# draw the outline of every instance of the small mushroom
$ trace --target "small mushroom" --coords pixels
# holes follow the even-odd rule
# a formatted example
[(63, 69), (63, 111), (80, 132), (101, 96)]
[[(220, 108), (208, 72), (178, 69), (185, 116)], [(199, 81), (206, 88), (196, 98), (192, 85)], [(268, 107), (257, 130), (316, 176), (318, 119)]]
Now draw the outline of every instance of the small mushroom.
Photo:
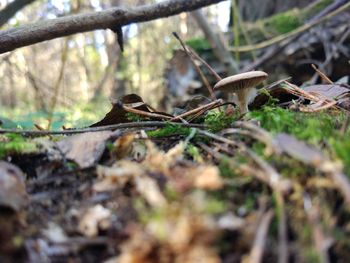
[(255, 87), (262, 82), (267, 78), (268, 74), (262, 71), (251, 71), (227, 77), (221, 80), (214, 86), (214, 90), (219, 90), (224, 92), (235, 93), (237, 96), (237, 103), (240, 110), (241, 114), (248, 112), (248, 105), (251, 93), (255, 91)]

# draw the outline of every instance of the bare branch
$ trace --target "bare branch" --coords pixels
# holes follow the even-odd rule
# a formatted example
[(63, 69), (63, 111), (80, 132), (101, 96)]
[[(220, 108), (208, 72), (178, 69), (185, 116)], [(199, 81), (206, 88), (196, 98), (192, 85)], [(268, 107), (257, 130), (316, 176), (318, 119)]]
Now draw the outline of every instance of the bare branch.
[(119, 7), (107, 9), (103, 11), (83, 14), (72, 15), (50, 20), (42, 21), (14, 28), (0, 32), (0, 53), (4, 53), (18, 48), (53, 39), (79, 33), (101, 29), (115, 28), (116, 25), (123, 26), (133, 23), (143, 22), (171, 16), (184, 12), (192, 11), (199, 8), (224, 1), (225, 0), (170, 0), (159, 3), (141, 6), (133, 8), (123, 8)]
[(17, 0), (10, 3), (6, 6), (0, 11), (0, 27), (1, 27), (8, 22), (7, 21), (13, 17), (16, 13), (26, 6), (30, 4), (36, 0)]

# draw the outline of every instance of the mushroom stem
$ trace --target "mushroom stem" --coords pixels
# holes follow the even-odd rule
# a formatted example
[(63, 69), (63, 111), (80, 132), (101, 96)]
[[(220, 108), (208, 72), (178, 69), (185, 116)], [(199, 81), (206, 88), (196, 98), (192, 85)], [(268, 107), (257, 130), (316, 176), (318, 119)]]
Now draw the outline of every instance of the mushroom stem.
[(236, 91), (236, 92), (238, 100), (238, 106), (240, 110), (241, 114), (244, 114), (248, 112), (249, 111), (248, 106), (248, 97), (251, 90), (252, 89), (243, 89)]

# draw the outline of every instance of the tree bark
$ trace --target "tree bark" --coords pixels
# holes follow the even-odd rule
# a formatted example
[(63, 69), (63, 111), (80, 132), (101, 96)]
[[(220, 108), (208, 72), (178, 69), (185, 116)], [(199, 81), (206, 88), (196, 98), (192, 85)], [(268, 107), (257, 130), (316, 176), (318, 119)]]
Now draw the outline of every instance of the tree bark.
[(111, 8), (103, 11), (84, 14), (73, 15), (45, 21), (38, 22), (14, 28), (0, 32), (0, 53), (4, 53), (22, 47), (52, 39), (79, 33), (100, 29), (115, 28), (115, 26), (124, 26), (133, 23), (143, 22), (153, 20), (178, 14), (182, 12), (192, 11), (199, 8), (224, 1), (225, 0), (170, 0), (159, 3), (132, 8)]
[(13, 17), (17, 12), (26, 6), (30, 4), (36, 0), (15, 0), (7, 5), (7, 6), (0, 11), (0, 27), (1, 27), (8, 22), (7, 21)]

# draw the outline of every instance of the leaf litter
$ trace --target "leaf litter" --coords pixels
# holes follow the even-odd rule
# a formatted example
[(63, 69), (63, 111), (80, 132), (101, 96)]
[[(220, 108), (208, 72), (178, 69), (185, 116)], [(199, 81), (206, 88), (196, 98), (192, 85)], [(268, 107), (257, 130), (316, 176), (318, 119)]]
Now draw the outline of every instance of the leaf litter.
[[(259, 110), (241, 118), (231, 106), (226, 107), (221, 100), (210, 102), (176, 116), (156, 111), (134, 93), (113, 103), (112, 109), (103, 120), (81, 130), (81, 134), (69, 135), (73, 130), (67, 130), (67, 135), (44, 137), (47, 133), (25, 132), (22, 141), (29, 142), (33, 150), (23, 154), (14, 147), (3, 152), (7, 162), (0, 162), (1, 187), (11, 185), (1, 192), (0, 205), (10, 209), (0, 211), (0, 226), (4, 234), (0, 241), (0, 259), (7, 261), (17, 258), (21, 262), (209, 262), (286, 262), (292, 260), (296, 262), (325, 261), (336, 261), (349, 256), (349, 221), (350, 191), (346, 163), (342, 164), (326, 143), (317, 145), (296, 138), (296, 134), (287, 134), (293, 129), (286, 124), (287, 129), (276, 132), (263, 127), (268, 124), (255, 117)], [(255, 101), (266, 103), (283, 94), (281, 106), (310, 114), (333, 114), (345, 109), (341, 106), (349, 91), (341, 86), (329, 85), (316, 86), (301, 89), (282, 79), (278, 93), (267, 93), (268, 101), (259, 95)], [(343, 125), (331, 127), (346, 145), (349, 130)], [(92, 129), (123, 123), (123, 128), (96, 131)], [(272, 117), (283, 123), (283, 111), (276, 105), (276, 113)], [(346, 155), (337, 148), (340, 157), (346, 160)], [(43, 136), (34, 140), (30, 136)], [(275, 119), (268, 119), (273, 124)]]

